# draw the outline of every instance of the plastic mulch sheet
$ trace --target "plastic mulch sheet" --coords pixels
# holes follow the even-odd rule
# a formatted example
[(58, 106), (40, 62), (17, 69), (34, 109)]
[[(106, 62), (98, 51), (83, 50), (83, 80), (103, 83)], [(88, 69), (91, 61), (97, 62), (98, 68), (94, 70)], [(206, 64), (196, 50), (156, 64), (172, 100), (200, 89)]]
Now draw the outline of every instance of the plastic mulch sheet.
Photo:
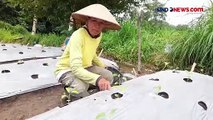
[(187, 71), (179, 71), (167, 70), (148, 75), (142, 76), (126, 82), (122, 85), (117, 87), (113, 87), (110, 91), (103, 91), (81, 99), (73, 102), (66, 106), (61, 108), (58, 107), (42, 114), (30, 118), (30, 120), (69, 120), (67, 119), (76, 120), (213, 120), (213, 77), (208, 76), (197, 73), (191, 73)]
[(27, 60), (31, 59), (40, 58), (60, 56), (62, 53), (63, 52), (61, 48), (55, 47), (38, 47), (28, 46), (17, 44), (6, 44), (0, 43), (0, 64), (3, 63), (9, 62), (17, 60), (23, 60), (21, 59)]
[(0, 64), (0, 99), (3, 98), (19, 94), (44, 88), (52, 86), (58, 84), (54, 74), (55, 65), (57, 61), (57, 59), (55, 58), (48, 58), (46, 59), (32, 60), (28, 61), (24, 61), (7, 64)]

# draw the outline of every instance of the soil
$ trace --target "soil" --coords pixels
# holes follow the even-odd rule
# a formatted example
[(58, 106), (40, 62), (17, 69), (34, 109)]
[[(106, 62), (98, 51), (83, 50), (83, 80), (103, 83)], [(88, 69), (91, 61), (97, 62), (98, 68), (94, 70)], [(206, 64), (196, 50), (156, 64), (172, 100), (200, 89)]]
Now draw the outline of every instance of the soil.
[[(58, 106), (61, 106), (60, 98), (63, 92), (63, 90), (62, 86), (54, 86), (52, 87), (40, 90), (35, 91), (28, 93), (20, 95), (14, 96), (8, 98), (0, 99), (0, 119), (3, 120), (23, 120), (45, 112)], [(129, 65), (119, 64), (120, 67), (121, 65), (121, 71), (124, 72), (132, 73), (134, 67), (135, 70), (136, 68), (135, 66)], [(143, 69), (141, 74), (138, 75), (140, 76), (145, 74), (149, 74), (154, 72), (150, 69)]]
[(140, 76), (148, 74), (154, 73), (157, 69), (155, 66), (146, 64), (147, 65), (143, 65), (141, 68), (141, 71), (139, 72), (136, 66), (133, 65), (128, 63), (118, 63), (119, 67), (120, 67), (120, 71), (123, 73), (130, 73), (134, 75), (137, 74), (135, 75)]
[(29, 118), (47, 111), (61, 105), (60, 98), (60, 97), (63, 92), (63, 90), (61, 86), (56, 86), (52, 87), (36, 91), (29, 93), (24, 94), (15, 96), (9, 98), (1, 99), (0, 102), (0, 119), (3, 120), (23, 120)]

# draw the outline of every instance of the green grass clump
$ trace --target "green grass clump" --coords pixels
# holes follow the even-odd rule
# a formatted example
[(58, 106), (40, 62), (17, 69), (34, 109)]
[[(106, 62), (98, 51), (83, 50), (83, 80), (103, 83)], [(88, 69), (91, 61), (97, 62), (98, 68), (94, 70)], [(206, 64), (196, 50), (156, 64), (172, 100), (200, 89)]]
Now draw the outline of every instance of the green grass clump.
[(46, 35), (42, 35), (42, 36), (39, 43), (40, 44), (47, 46), (51, 46), (60, 47), (63, 43), (66, 37), (67, 36), (59, 36), (55, 34), (44, 34)]
[(209, 10), (207, 16), (203, 17), (198, 24), (194, 27), (193, 32), (189, 33), (188, 34), (188, 35), (184, 37), (188, 39), (177, 41), (173, 51), (171, 55), (173, 59), (173, 62), (179, 66), (179, 67), (184, 68), (191, 66), (194, 62), (198, 64), (197, 68), (199, 68), (196, 70), (207, 74), (213, 75), (213, 7), (210, 9)]
[[(138, 29), (134, 26), (134, 22), (128, 21), (124, 23), (123, 22), (123, 26), (121, 30), (117, 32), (111, 31), (107, 32), (103, 35), (103, 39), (101, 45), (101, 47), (105, 50), (106, 54), (113, 56), (113, 57), (118, 59), (121, 61), (129, 61), (133, 62), (135, 57), (135, 53), (137, 49), (135, 48), (138, 47), (134, 45), (138, 44), (134, 42), (136, 42), (137, 30)], [(131, 53), (133, 54), (130, 54)]]
[(26, 29), (20, 25), (17, 25), (13, 27), (12, 31), (15, 33), (24, 34), (22, 35), (29, 33), (27, 30), (28, 29)]
[(4, 29), (0, 29), (0, 40), (1, 42), (12, 43), (17, 41), (15, 40), (19, 40), (18, 39), (23, 37), (23, 35), (19, 34), (14, 34), (10, 31)]

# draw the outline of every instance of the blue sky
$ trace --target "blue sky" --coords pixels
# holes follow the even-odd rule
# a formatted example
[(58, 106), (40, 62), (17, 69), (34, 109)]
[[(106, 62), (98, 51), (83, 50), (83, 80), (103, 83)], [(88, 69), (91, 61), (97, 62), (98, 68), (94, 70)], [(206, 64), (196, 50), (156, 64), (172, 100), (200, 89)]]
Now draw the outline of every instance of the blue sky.
[[(184, 24), (188, 24), (191, 21), (197, 18), (203, 14), (202, 12), (196, 13), (192, 13), (176, 12), (167, 12), (167, 16), (166, 21), (171, 24), (174, 25)], [(191, 7), (189, 8), (194, 7), (203, 7), (205, 10), (205, 7), (209, 7), (210, 5), (210, 1), (208, 0), (158, 0), (161, 1), (159, 2), (166, 3), (165, 7)]]

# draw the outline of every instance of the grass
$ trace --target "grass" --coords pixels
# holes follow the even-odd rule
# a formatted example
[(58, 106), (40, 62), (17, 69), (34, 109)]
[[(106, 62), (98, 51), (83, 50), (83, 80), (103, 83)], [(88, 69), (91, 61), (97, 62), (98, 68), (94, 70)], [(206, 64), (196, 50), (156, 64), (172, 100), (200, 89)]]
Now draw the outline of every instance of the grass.
[(13, 26), (7, 23), (0, 21), (0, 42), (9, 43), (17, 43), (33, 45), (34, 44), (41, 44), (45, 46), (55, 46), (60, 47), (64, 41), (64, 40), (66, 37), (66, 35), (58, 35), (51, 33), (53, 34), (41, 34), (31, 35), (31, 33), (26, 30), (26, 29), (19, 25)]
[(205, 74), (213, 75), (213, 6), (207, 13), (207, 15), (203, 17), (195, 27), (193, 27), (193, 31), (186, 36), (184, 37), (187, 38), (176, 42), (176, 47), (175, 45), (174, 49), (171, 54), (172, 59), (175, 64), (183, 69), (184, 69), (191, 66), (194, 62), (198, 64), (197, 69), (198, 72), (207, 73)]
[[(142, 32), (141, 34), (142, 36), (142, 62), (152, 64), (157, 66), (160, 67), (159, 69), (164, 67), (164, 63), (170, 61), (168, 57), (168, 54), (164, 52), (164, 49), (167, 44), (173, 44), (173, 41), (177, 41), (179, 39), (183, 39), (182, 35), (186, 33), (187, 35), (186, 30), (177, 30), (176, 28), (169, 26), (152, 26), (148, 23), (145, 23), (140, 27)], [(115, 32), (111, 31), (104, 34), (101, 46), (105, 51), (104, 54), (112, 56), (121, 62), (125, 61), (126, 62), (134, 63), (134, 65), (137, 61), (138, 42), (137, 31), (138, 28), (135, 21), (127, 21), (123, 23), (122, 24), (122, 29), (119, 31)]]
[(1, 42), (13, 43), (13, 42), (22, 37), (23, 37), (23, 35), (16, 33), (18, 34), (13, 34), (13, 32), (3, 29), (0, 29), (0, 38)]

